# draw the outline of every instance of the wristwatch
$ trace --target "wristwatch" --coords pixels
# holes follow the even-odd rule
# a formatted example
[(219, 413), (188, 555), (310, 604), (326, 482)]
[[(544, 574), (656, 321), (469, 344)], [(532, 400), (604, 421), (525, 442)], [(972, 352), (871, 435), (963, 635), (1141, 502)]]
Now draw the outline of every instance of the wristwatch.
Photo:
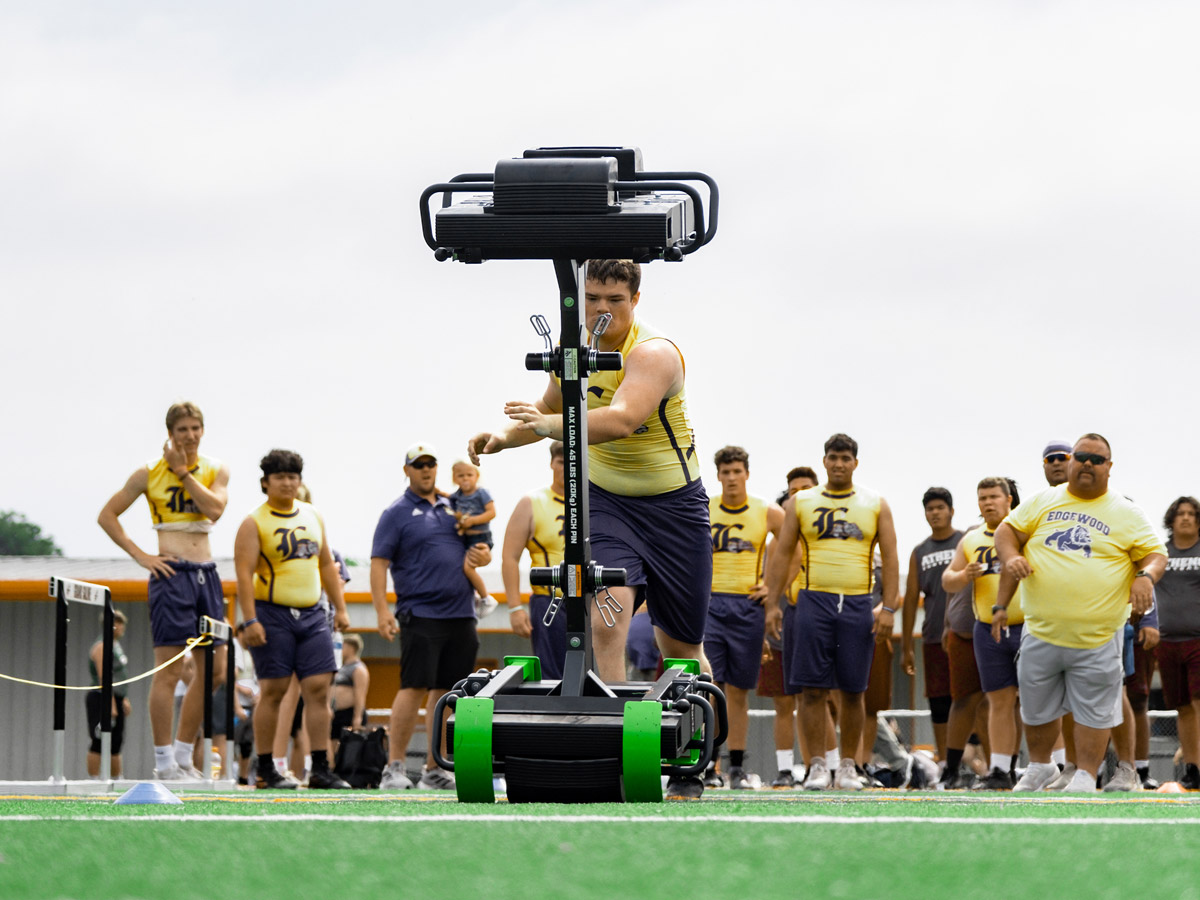
[(1135, 574), (1135, 578), (1138, 577), (1145, 577), (1150, 578), (1151, 576), (1149, 572), (1145, 570), (1140, 570)]
[(999, 605), (994, 605), (991, 610), (993, 615), (1000, 611), (1004, 611), (1007, 612), (1007, 607)]

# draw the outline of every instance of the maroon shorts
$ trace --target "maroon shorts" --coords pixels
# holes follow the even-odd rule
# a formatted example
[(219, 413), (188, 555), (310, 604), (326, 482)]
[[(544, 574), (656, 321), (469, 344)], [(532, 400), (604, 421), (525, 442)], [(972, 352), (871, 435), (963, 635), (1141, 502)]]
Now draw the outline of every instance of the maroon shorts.
[(894, 654), (894, 640), (890, 637), (885, 641), (876, 641), (869, 677), (868, 686), (864, 696), (865, 710), (867, 714), (873, 714), (883, 710), (892, 708), (892, 674)]
[(1189, 705), (1193, 698), (1200, 697), (1200, 638), (1181, 641), (1161, 641), (1155, 649), (1162, 684), (1164, 704), (1169, 708), (1177, 709)]
[(925, 694), (927, 698), (951, 696), (950, 666), (949, 657), (940, 643), (931, 643), (927, 642), (922, 644), (922, 650), (924, 670)]
[(977, 663), (974, 652), (973, 640), (961, 637), (952, 631), (949, 636), (949, 651), (948, 655), (950, 695), (954, 700), (963, 699), (982, 690)]
[(761, 697), (767, 697), (772, 698), (784, 696), (794, 696), (789, 694), (784, 683), (782, 655), (782, 650), (772, 648), (769, 659), (761, 664), (756, 694)]
[(1140, 643), (1134, 643), (1133, 650), (1135, 669), (1134, 673), (1125, 679), (1126, 692), (1131, 697), (1148, 698), (1155, 665), (1155, 654), (1153, 650), (1146, 650)]

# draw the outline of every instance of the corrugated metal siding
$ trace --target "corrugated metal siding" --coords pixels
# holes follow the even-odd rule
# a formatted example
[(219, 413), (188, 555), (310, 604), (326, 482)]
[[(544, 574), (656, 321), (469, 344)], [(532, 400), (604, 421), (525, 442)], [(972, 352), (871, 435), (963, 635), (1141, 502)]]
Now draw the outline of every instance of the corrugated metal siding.
[[(53, 690), (0, 680), (0, 780), (47, 780), (52, 772)], [(48, 602), (0, 602), (0, 673), (45, 682), (53, 682), (55, 604)], [(134, 711), (126, 722), (125, 746), (122, 753), (126, 777), (150, 778), (154, 763), (147, 708), (149, 678), (129, 686), (128, 694)], [(87, 651), (100, 633), (99, 609), (72, 605), (68, 641), (67, 684), (88, 685)], [(67, 694), (65, 774), (69, 778), (86, 778), (85, 759), (88, 742), (84, 692), (72, 691)], [(123, 646), (129, 659), (128, 668), (131, 677), (154, 667), (146, 604), (116, 604), (130, 619)]]

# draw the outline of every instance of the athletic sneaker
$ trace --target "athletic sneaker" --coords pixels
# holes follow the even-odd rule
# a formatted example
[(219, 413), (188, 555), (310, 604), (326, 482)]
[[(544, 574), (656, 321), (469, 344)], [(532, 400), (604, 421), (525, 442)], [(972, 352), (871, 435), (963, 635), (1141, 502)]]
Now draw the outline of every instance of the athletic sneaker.
[(497, 775), (492, 778), (493, 792), (500, 794), (506, 794), (507, 790), (506, 781), (505, 777), (501, 775)]
[(1020, 778), (1012, 788), (1013, 792), (1030, 792), (1046, 790), (1048, 785), (1058, 778), (1059, 772), (1056, 765), (1052, 763), (1042, 764), (1030, 763)]
[(306, 786), (311, 789), (327, 789), (346, 790), (352, 788), (349, 784), (329, 769), (321, 770), (314, 770), (309, 773)]
[(382, 776), (380, 784), (380, 790), (406, 790), (415, 787), (412, 781), (406, 774), (404, 761), (397, 760), (389, 763)]
[(1061, 791), (1066, 790), (1067, 786), (1073, 778), (1077, 770), (1076, 764), (1068, 762), (1059, 774), (1057, 778), (1046, 786), (1043, 790), (1050, 791)]
[(796, 778), (791, 770), (780, 770), (776, 778), (772, 781), (771, 786), (774, 789), (793, 789), (796, 785)]
[(824, 757), (814, 757), (809, 766), (807, 776), (803, 784), (805, 790), (828, 790), (831, 786), (832, 780), (828, 765)]
[(1135, 769), (1130, 763), (1122, 761), (1118, 765), (1112, 777), (1102, 790), (1106, 792), (1126, 792), (1142, 790), (1142, 785)]
[(1076, 769), (1076, 770), (1070, 781), (1064, 789), (1065, 792), (1082, 793), (1095, 793), (1097, 790), (1095, 783), (1095, 777), (1083, 770)]
[(743, 767), (734, 767), (730, 769), (729, 778), (729, 787), (733, 790), (753, 790), (758, 788), (755, 782), (760, 780), (755, 776), (748, 776)]
[(863, 778), (858, 773), (857, 767), (852, 759), (843, 758), (837, 769), (834, 777), (833, 786), (834, 790), (844, 790), (855, 791), (862, 790), (864, 786)]
[(300, 787), (300, 783), (289, 775), (279, 773), (273, 766), (265, 776), (262, 772), (257, 773), (255, 785), (257, 790), (270, 789), (294, 790)]
[(1194, 764), (1186, 764), (1185, 774), (1179, 781), (1180, 786), (1186, 790), (1200, 790), (1200, 767)]
[(478, 619), (483, 619), (497, 608), (499, 602), (490, 595), (481, 598), (476, 596), (476, 613)]
[(700, 799), (706, 785), (699, 777), (690, 776), (688, 777), (673, 777), (669, 779), (665, 792), (665, 798), (678, 800), (689, 799)]
[(203, 776), (196, 770), (190, 766), (186, 770), (182, 768), (177, 764), (173, 764), (168, 768), (161, 771), (157, 769), (153, 769), (153, 779), (162, 782), (196, 781), (203, 780)]
[(971, 789), (981, 791), (1009, 791), (1013, 789), (1013, 781), (1011, 775), (1006, 771), (994, 767), (986, 776), (975, 783)]
[(1156, 779), (1152, 778), (1149, 773), (1149, 766), (1145, 766), (1137, 768), (1137, 771), (1143, 790), (1154, 791), (1160, 786)]
[(418, 787), (426, 789), (439, 790), (454, 790), (456, 786), (455, 778), (452, 773), (436, 766), (431, 769), (423, 766), (421, 778), (418, 783)]
[(716, 771), (715, 765), (710, 765), (705, 772), (702, 783), (703, 787), (710, 788), (721, 788), (725, 786), (725, 781), (722, 775)]

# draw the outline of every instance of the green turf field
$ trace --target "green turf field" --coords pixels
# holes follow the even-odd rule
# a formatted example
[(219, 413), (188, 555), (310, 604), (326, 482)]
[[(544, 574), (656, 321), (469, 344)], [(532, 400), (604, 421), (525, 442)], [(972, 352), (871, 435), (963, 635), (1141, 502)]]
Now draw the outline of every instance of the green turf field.
[(498, 898), (723, 898), (753, 900), (768, 897), (988, 898), (1200, 897), (1200, 797), (1151, 794), (1073, 798), (1062, 795), (1025, 797), (875, 792), (859, 795), (710, 792), (702, 801), (656, 805), (462, 805), (442, 795), (347, 792), (314, 797), (304, 792), (288, 797), (184, 795), (184, 806), (115, 806), (110, 798), (0, 798), (0, 899), (32, 898), (343, 898), (347, 897)]

